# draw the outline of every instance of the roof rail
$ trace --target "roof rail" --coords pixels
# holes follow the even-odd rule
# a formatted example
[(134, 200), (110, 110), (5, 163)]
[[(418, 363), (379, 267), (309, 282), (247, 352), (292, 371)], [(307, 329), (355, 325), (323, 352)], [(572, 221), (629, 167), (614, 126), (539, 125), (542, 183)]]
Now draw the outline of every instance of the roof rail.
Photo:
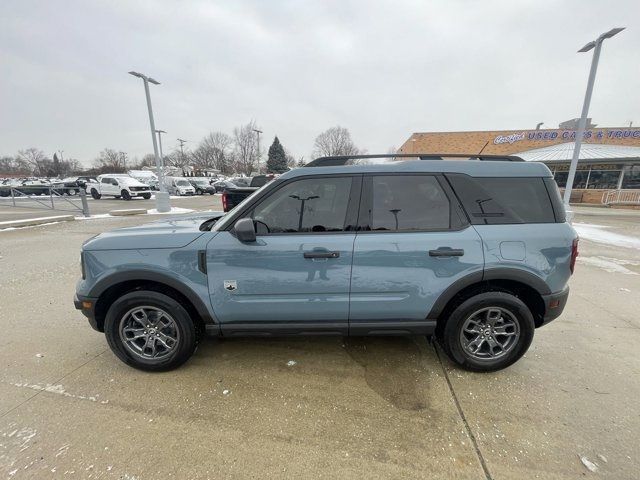
[(503, 161), (520, 162), (525, 161), (521, 158), (516, 156), (506, 155), (493, 155), (463, 154), (455, 153), (451, 154), (445, 153), (416, 153), (414, 154), (377, 154), (357, 155), (327, 156), (318, 158), (306, 164), (305, 167), (341, 166), (351, 164), (357, 164), (355, 161), (363, 159), (396, 158), (409, 158), (417, 161), (422, 160), (443, 160), (446, 158), (460, 158), (479, 161)]

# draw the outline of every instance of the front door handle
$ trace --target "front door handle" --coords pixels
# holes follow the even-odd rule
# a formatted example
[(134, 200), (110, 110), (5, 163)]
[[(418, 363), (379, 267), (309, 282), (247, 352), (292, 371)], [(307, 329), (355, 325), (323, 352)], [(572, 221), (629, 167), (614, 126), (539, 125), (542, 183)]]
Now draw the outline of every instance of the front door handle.
[(339, 251), (311, 251), (309, 252), (304, 252), (303, 254), (304, 258), (310, 259), (317, 258), (337, 258), (341, 255)]
[(464, 256), (464, 249), (455, 249), (448, 247), (441, 247), (434, 250), (429, 250), (429, 256), (434, 257), (443, 257)]

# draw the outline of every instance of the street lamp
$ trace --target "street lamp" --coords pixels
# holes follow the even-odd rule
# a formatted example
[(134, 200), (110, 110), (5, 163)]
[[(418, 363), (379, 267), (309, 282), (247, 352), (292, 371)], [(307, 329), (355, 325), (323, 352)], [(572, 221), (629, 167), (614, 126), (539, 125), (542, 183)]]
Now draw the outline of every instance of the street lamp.
[(169, 212), (171, 208), (169, 200), (169, 196), (164, 185), (163, 176), (156, 138), (156, 132), (148, 83), (151, 83), (158, 86), (160, 83), (154, 79), (138, 72), (130, 71), (128, 73), (143, 80), (145, 91), (152, 137), (156, 167), (159, 185), (159, 190), (156, 194), (156, 208), (158, 212)]
[(575, 145), (564, 194), (564, 201), (565, 207), (569, 215), (569, 221), (571, 218), (569, 203), (578, 162), (581, 145), (586, 125), (587, 117), (590, 103), (602, 44), (604, 40), (612, 37), (622, 31), (624, 28), (614, 28), (607, 32), (602, 34), (595, 40), (588, 43), (577, 52), (582, 53), (587, 52), (594, 49), (590, 71), (581, 115), (576, 136)]

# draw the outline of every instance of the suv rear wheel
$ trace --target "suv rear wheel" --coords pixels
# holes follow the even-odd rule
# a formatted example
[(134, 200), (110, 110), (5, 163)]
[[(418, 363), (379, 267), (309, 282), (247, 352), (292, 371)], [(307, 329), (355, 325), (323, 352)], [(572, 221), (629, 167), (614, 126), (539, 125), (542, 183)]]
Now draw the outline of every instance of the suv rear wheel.
[(162, 371), (176, 368), (188, 360), (194, 352), (197, 344), (197, 330), (187, 311), (175, 300), (161, 293), (153, 291), (136, 291), (124, 295), (116, 300), (108, 310), (105, 320), (105, 334), (110, 348), (123, 362), (137, 369), (149, 371)]
[(535, 327), (533, 317), (528, 307), (518, 298), (508, 293), (495, 291), (478, 294), (466, 300), (456, 307), (448, 319), (440, 336), (440, 342), (450, 358), (463, 368), (474, 371), (495, 371), (508, 367), (522, 357), (529, 347), (533, 338)]
[(93, 199), (98, 200), (101, 198), (101, 194), (99, 193), (97, 189), (93, 188), (92, 188), (90, 192)]

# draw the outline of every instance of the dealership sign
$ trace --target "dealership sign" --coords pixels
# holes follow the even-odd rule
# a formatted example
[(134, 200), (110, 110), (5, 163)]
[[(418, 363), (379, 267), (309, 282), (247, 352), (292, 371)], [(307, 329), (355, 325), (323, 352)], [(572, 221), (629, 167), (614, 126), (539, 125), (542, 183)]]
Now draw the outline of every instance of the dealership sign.
[[(527, 132), (515, 133), (508, 135), (499, 135), (495, 137), (493, 143), (497, 145), (500, 144), (512, 144), (521, 140), (538, 141), (554, 141), (558, 139), (567, 140), (575, 140), (576, 136), (576, 131), (572, 130), (557, 131), (541, 131), (537, 130)], [(621, 129), (609, 130), (593, 129), (584, 131), (583, 139), (593, 139), (600, 140), (605, 138), (610, 139), (620, 139), (629, 138), (640, 139), (640, 130), (632, 129), (625, 130)]]

